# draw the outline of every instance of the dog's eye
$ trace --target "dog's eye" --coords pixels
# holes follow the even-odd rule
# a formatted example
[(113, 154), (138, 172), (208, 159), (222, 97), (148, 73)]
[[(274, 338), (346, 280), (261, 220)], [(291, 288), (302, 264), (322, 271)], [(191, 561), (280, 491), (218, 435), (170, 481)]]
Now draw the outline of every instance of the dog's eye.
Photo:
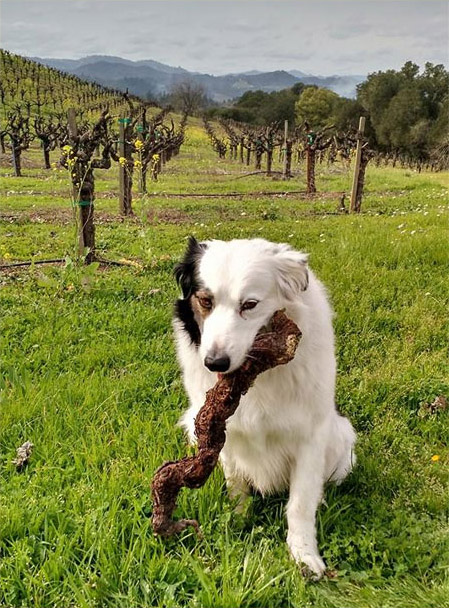
[(199, 302), (202, 308), (209, 310), (212, 309), (213, 303), (212, 299), (208, 297), (202, 296), (200, 297), (198, 297)]
[(243, 302), (241, 306), (241, 312), (248, 310), (254, 309), (257, 306), (258, 302), (257, 300), (248, 300), (244, 302)]

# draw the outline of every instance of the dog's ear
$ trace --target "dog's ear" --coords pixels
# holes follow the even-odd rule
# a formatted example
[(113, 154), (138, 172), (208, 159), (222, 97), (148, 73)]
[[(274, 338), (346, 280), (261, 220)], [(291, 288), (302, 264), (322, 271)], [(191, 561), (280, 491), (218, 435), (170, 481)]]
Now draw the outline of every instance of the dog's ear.
[(189, 298), (197, 288), (196, 269), (198, 261), (201, 256), (207, 247), (206, 243), (200, 243), (192, 236), (190, 236), (184, 258), (176, 266), (174, 270), (174, 275), (179, 286), (181, 287), (184, 299)]
[(307, 264), (308, 258), (307, 254), (293, 250), (287, 245), (281, 245), (274, 256), (276, 267), (278, 285), (281, 293), (287, 300), (291, 300), (301, 292), (307, 289), (309, 280)]

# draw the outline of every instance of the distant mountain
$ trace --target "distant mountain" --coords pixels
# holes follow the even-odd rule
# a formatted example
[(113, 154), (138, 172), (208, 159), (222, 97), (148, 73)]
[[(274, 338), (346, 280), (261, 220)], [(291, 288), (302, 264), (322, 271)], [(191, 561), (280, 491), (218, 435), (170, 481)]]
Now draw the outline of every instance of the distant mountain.
[(104, 62), (115, 64), (120, 64), (123, 66), (139, 66), (150, 67), (163, 72), (170, 73), (180, 73), (189, 74), (188, 71), (180, 67), (174, 67), (152, 60), (146, 60), (134, 61), (115, 56), (101, 55), (91, 55), (77, 60), (67, 59), (45, 58), (31, 57), (31, 59), (57, 69), (65, 71), (74, 70), (86, 65)]
[(248, 71), (236, 73), (232, 72), (234, 73), (225, 74), (229, 76), (244, 75), (246, 76), (251, 75), (257, 75), (263, 73), (262, 71), (258, 70), (250, 70)]
[(239, 97), (245, 92), (251, 90), (276, 91), (291, 87), (296, 83), (314, 84), (333, 90), (339, 94), (349, 97), (355, 97), (356, 85), (363, 80), (364, 76), (335, 76), (325, 77), (308, 75), (295, 69), (289, 72), (281, 70), (269, 72), (251, 71), (220, 76), (190, 72), (180, 67), (174, 67), (152, 60), (133, 61), (119, 57), (99, 55), (91, 55), (78, 60), (66, 59), (41, 58), (33, 57), (33, 60), (77, 76), (83, 79), (121, 90), (129, 89), (131, 93), (145, 97), (155, 97), (166, 94), (174, 84), (188, 79), (200, 83), (206, 91), (209, 98), (219, 103)]
[(298, 79), (302, 79), (303, 77), (307, 77), (311, 75), (298, 70), (289, 70), (288, 72), (292, 75), (298, 78)]

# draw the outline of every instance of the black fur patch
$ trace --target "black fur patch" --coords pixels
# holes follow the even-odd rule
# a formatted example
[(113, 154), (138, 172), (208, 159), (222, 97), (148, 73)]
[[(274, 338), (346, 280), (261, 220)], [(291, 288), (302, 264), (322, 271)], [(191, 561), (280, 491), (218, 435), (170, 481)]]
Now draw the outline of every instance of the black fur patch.
[(204, 243), (199, 243), (195, 238), (191, 236), (183, 259), (175, 266), (174, 274), (178, 285), (182, 288), (183, 298), (176, 301), (174, 312), (175, 316), (181, 321), (193, 344), (199, 346), (201, 339), (201, 333), (198, 324), (195, 319), (190, 300), (191, 296), (200, 288), (196, 274), (197, 264), (199, 259), (204, 253), (207, 247)]
[(199, 346), (201, 342), (201, 335), (199, 327), (195, 319), (191, 305), (190, 298), (186, 299), (179, 299), (175, 302), (174, 313), (177, 318), (181, 321), (186, 332), (188, 333), (193, 344)]

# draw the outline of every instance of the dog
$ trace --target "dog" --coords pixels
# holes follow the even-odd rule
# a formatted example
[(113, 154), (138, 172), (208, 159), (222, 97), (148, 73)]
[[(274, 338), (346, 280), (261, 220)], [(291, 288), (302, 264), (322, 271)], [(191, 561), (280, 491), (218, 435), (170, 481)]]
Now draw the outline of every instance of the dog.
[(191, 236), (184, 257), (175, 269), (175, 276), (183, 295), (176, 301), (173, 323), (178, 356), (190, 405), (179, 421), (191, 440), (195, 443), (194, 420), (205, 400), (205, 393), (217, 382), (217, 374), (231, 373), (242, 364), (257, 334), (267, 323), (275, 311), (283, 309), (302, 331), (302, 338), (294, 358), (290, 363), (265, 372), (258, 377), (226, 424), (226, 441), (220, 457), (229, 493), (238, 510), (243, 510), (252, 490), (259, 491), (263, 495), (288, 489), (289, 497), (286, 512), (288, 526), (287, 543), (292, 557), (315, 578), (321, 577), (326, 569), (318, 549), (316, 531), (316, 511), (323, 498), (324, 484), (329, 481), (341, 483), (352, 469), (354, 461), (355, 432), (349, 420), (338, 412), (335, 403), (336, 367), (331, 309), (324, 286), (309, 268), (307, 255), (284, 244), (276, 244), (263, 239), (199, 242)]

